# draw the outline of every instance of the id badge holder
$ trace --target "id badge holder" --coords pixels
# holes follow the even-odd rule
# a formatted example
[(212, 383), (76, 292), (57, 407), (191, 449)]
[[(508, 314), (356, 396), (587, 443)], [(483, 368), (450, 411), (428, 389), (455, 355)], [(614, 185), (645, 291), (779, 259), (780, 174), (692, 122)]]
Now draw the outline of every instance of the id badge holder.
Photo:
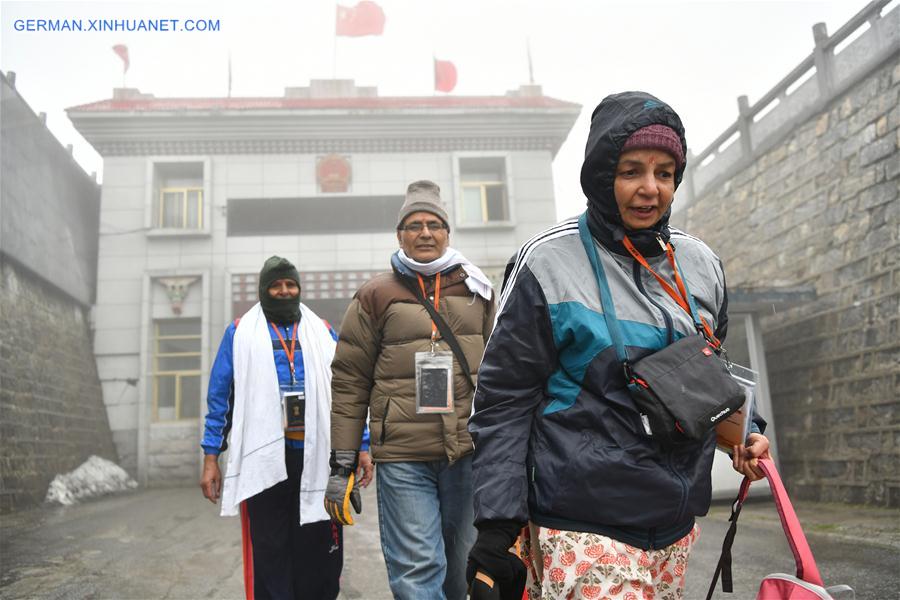
[(742, 429), (741, 434), (745, 441), (750, 432), (752, 419), (752, 415), (756, 407), (757, 396), (756, 392), (759, 378), (757, 372), (735, 363), (729, 363), (727, 366), (732, 378), (739, 384), (744, 391), (745, 395), (745, 402), (736, 414), (740, 414), (741, 417), (740, 422)]
[(451, 351), (438, 351), (436, 352), (417, 352), (415, 356), (416, 414), (436, 414), (453, 412), (453, 387), (452, 383), (453, 365), (453, 356)]
[(305, 413), (306, 403), (305, 392), (302, 386), (288, 384), (280, 385), (281, 389), (281, 397), (283, 413), (283, 427), (286, 432), (303, 432), (305, 428)]

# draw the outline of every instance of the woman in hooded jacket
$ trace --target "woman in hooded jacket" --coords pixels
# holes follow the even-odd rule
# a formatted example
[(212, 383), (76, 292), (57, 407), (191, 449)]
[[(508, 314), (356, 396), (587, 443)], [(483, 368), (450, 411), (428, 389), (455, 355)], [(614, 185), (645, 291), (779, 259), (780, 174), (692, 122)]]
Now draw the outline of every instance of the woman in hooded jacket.
[[(712, 428), (698, 439), (670, 445), (653, 435), (629, 388), (622, 352), (632, 364), (705, 327), (704, 338), (721, 343), (727, 331), (727, 297), (722, 262), (703, 241), (668, 226), (671, 205), (685, 169), (686, 143), (681, 119), (667, 104), (644, 92), (627, 92), (606, 97), (593, 112), (581, 181), (589, 206), (582, 216), (564, 221), (529, 240), (517, 253), (501, 295), (496, 324), (481, 365), (469, 429), (476, 445), (473, 465), (475, 516), (478, 537), (470, 556), (468, 574), (474, 597), (520, 597), (526, 569), (508, 550), (521, 530), (530, 521), (536, 561), (529, 577), (531, 598), (682, 598), (688, 556), (699, 532), (694, 518), (707, 514), (711, 498), (711, 468), (717, 440)], [(753, 461), (769, 452), (764, 420), (755, 414), (746, 444), (732, 448), (734, 470), (755, 480), (763, 476)], [(618, 321), (618, 343), (607, 318), (612, 312)]]

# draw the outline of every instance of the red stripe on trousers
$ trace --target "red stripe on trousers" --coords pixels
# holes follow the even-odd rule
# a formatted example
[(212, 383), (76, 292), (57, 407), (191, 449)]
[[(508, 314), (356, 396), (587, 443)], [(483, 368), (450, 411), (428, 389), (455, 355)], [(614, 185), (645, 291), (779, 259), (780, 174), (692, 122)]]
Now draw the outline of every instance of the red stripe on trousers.
[(244, 501), (240, 505), (241, 527), (242, 547), (243, 569), (245, 596), (247, 600), (254, 600), (253, 558), (249, 514)]

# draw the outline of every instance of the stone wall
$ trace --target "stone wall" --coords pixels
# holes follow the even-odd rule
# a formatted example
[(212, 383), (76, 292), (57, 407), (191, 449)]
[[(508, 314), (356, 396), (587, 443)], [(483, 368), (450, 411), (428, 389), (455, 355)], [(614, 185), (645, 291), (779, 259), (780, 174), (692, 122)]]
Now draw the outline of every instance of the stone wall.
[(71, 299), (0, 253), (0, 415), (0, 514), (41, 502), (53, 476), (73, 470), (93, 453), (116, 462), (117, 458), (108, 426), (94, 359), (86, 310)]
[(70, 149), (63, 148), (46, 126), (43, 116), (37, 116), (14, 87), (15, 80), (0, 74), (0, 130), (0, 156), (2, 205), (0, 209), (0, 251), (39, 275), (82, 305), (90, 305), (95, 298), (97, 264), (100, 199), (100, 187), (74, 160)]
[(793, 497), (900, 507), (900, 319), (900, 154), (900, 62), (896, 54), (810, 119), (797, 125), (783, 140), (711, 190), (707, 190), (672, 220), (674, 224), (704, 239), (724, 260), (730, 286), (812, 285), (817, 292), (817, 301), (764, 317), (763, 325), (782, 471)]
[(42, 502), (51, 478), (74, 469), (92, 454), (116, 460), (94, 359), (88, 313), (96, 283), (100, 187), (83, 171), (16, 90), (14, 74), (0, 75), (0, 116), (2, 168), (0, 175), (0, 390), (0, 513)]

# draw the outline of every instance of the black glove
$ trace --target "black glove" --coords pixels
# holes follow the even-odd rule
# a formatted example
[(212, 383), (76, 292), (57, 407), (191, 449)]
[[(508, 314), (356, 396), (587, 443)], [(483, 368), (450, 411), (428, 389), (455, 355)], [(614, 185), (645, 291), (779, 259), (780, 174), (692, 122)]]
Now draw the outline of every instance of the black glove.
[(524, 562), (517, 556), (509, 552), (524, 524), (509, 520), (487, 520), (476, 525), (479, 531), (475, 544), (469, 554), (466, 577), (470, 587), (470, 599), (475, 600), (521, 600), (525, 588), (527, 572)]
[(356, 482), (356, 472), (358, 464), (358, 452), (354, 450), (332, 450), (330, 461), (331, 470), (325, 493), (324, 503), (326, 510), (333, 520), (344, 525), (353, 525), (354, 523), (350, 510), (351, 504), (357, 514), (361, 514), (361, 498), (358, 486)]

